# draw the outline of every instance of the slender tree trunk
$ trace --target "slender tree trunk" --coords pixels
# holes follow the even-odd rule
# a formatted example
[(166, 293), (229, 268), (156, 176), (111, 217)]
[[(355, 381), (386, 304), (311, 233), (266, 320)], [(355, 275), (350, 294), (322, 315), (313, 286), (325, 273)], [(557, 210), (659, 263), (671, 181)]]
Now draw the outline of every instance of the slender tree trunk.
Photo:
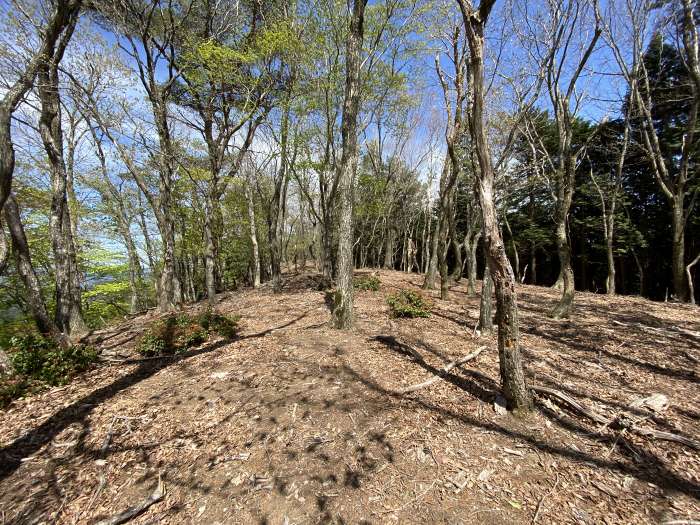
[(33, 265), (25, 232), (21, 221), (19, 207), (12, 193), (6, 201), (4, 207), (4, 215), (10, 232), (14, 257), (18, 273), (25, 287), (26, 301), (39, 332), (50, 336), (63, 345), (66, 341), (49, 315), (38, 278)]
[(475, 296), (476, 294), (477, 266), (477, 249), (479, 244), (479, 240), (481, 236), (481, 231), (478, 231), (472, 238), (466, 250), (467, 258), (467, 271), (469, 280), (468, 283), (468, 288), (467, 292), (469, 296)]
[(496, 0), (482, 0), (479, 6), (478, 12), (474, 12), (467, 0), (458, 0), (462, 14), (470, 52), (470, 83), (472, 90), (471, 108), (469, 119), (471, 137), (479, 166), (475, 188), (482, 212), (484, 245), (487, 256), (487, 261), (496, 290), (498, 321), (498, 342), (501, 380), (504, 396), (509, 407), (514, 410), (524, 411), (529, 410), (532, 404), (531, 394), (526, 384), (520, 352), (518, 310), (514, 275), (506, 254), (499, 228), (494, 199), (494, 176), (487, 136), (484, 126), (484, 30), (490, 12)]
[(55, 266), (56, 294), (56, 324), (59, 330), (72, 337), (78, 336), (86, 332), (87, 328), (82, 315), (80, 281), (74, 238), (72, 233), (67, 190), (67, 175), (63, 151), (63, 138), (59, 89), (58, 67), (75, 25), (75, 19), (67, 29), (63, 38), (40, 65), (38, 72), (38, 93), (41, 104), (41, 112), (39, 122), (39, 129), (49, 162), (51, 174), (52, 197), (49, 226)]
[(608, 221), (607, 232), (605, 236), (606, 252), (607, 268), (608, 270), (606, 280), (606, 293), (609, 295), (615, 295), (616, 291), (615, 281), (616, 275), (614, 253), (614, 218), (613, 213), (612, 209), (610, 215), (606, 220)]
[(216, 295), (216, 251), (214, 235), (213, 199), (211, 194), (208, 190), (205, 200), (204, 226), (205, 248), (205, 282), (208, 305), (214, 306)]
[(455, 252), (455, 267), (451, 276), (451, 279), (458, 283), (461, 279), (463, 267), (462, 247), (463, 245), (459, 243), (456, 237), (456, 232), (452, 228), (451, 239), (451, 243)]
[(535, 242), (530, 242), (530, 284), (535, 285), (537, 284), (537, 257), (536, 253), (537, 249)]
[[(145, 249), (149, 267), (150, 273), (154, 283), (156, 293), (156, 297), (160, 297), (160, 284), (161, 280), (159, 266), (156, 259), (155, 249), (149, 233), (143, 208), (141, 208), (137, 216), (138, 218), (138, 222), (144, 241)], [(142, 206), (140, 192), (138, 198), (140, 208)]]
[(347, 37), (346, 80), (341, 132), (342, 140), (342, 155), (338, 173), (339, 222), (338, 239), (338, 275), (333, 314), (336, 328), (349, 329), (353, 323), (353, 180), (358, 160), (357, 124), (360, 102), (360, 73), (364, 26), (364, 15), (366, 0), (354, 0), (349, 32)]
[(483, 335), (487, 335), (491, 333), (493, 329), (493, 320), (492, 303), (493, 285), (488, 264), (486, 264), (484, 268), (480, 300), (479, 329)]
[(682, 302), (688, 302), (689, 296), (685, 270), (685, 224), (683, 204), (677, 196), (674, 196), (672, 208), (672, 268), (674, 295), (676, 299)]
[(385, 235), (385, 246), (383, 268), (388, 269), (394, 269), (394, 247), (395, 231), (392, 225), (389, 223), (390, 219), (388, 216), (386, 221), (387, 225)]
[(428, 264), (426, 273), (422, 288), (431, 290), (435, 288), (435, 283), (437, 271), (438, 261), (439, 238), (440, 220), (438, 215), (437, 223), (430, 238), (430, 250)]
[(249, 170), (248, 178), (246, 186), (246, 192), (249, 226), (249, 232), (252, 249), (252, 275), (253, 287), (257, 289), (260, 285), (261, 279), (260, 259), (257, 237), (255, 211), (255, 206), (253, 197), (252, 180), (252, 170)]
[(159, 298), (159, 309), (163, 312), (168, 312), (178, 308), (182, 300), (182, 291), (175, 251), (175, 225), (170, 203), (170, 191), (161, 192), (161, 201), (166, 196), (166, 200), (162, 204), (163, 213), (161, 215), (160, 226), (163, 248), (163, 258), (162, 269), (160, 277)]
[(117, 228), (127, 250), (127, 254), (129, 267), (129, 280), (131, 296), (130, 301), (130, 313), (135, 313), (142, 310), (147, 305), (143, 296), (143, 275), (140, 258), (127, 221), (125, 217), (117, 217)]
[(269, 213), (268, 233), (270, 248), (270, 259), (272, 274), (273, 290), (280, 291), (282, 285), (281, 268), (283, 256), (283, 242), (286, 200), (288, 181), (289, 132), (290, 104), (291, 94), (287, 90), (283, 106), (280, 134), (280, 165), (275, 181), (275, 187)]
[(689, 293), (689, 301), (692, 306), (696, 304), (694, 287), (691, 270), (700, 260), (700, 252), (686, 267), (686, 272), (688, 281)]
[(559, 302), (552, 311), (550, 315), (555, 319), (565, 318), (569, 316), (573, 304), (574, 296), (574, 276), (571, 261), (571, 253), (566, 224), (566, 218), (557, 220), (555, 235), (556, 235), (556, 243), (560, 266), (560, 277), (562, 280), (562, 296)]

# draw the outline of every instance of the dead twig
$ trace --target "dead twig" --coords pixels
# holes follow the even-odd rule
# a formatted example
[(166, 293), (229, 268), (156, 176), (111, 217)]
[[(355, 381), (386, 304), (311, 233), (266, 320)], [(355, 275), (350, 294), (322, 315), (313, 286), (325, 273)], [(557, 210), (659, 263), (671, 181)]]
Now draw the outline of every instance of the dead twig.
[(126, 510), (107, 519), (99, 521), (96, 525), (118, 525), (126, 522), (141, 514), (152, 505), (162, 500), (165, 495), (165, 486), (160, 475), (159, 478), (157, 487), (150, 495), (137, 505), (131, 507)]
[(398, 390), (397, 392), (401, 394), (409, 393), (430, 386), (438, 381), (454, 368), (474, 359), (488, 347), (483, 346), (468, 355), (453, 361), (437, 372), (439, 374), (428, 380), (421, 383), (415, 384)]
[(531, 522), (534, 525), (536, 522), (540, 513), (544, 499), (555, 491), (558, 485), (559, 481), (559, 475), (557, 472), (555, 482), (552, 488), (546, 493), (541, 496), (537, 504), (534, 515)]

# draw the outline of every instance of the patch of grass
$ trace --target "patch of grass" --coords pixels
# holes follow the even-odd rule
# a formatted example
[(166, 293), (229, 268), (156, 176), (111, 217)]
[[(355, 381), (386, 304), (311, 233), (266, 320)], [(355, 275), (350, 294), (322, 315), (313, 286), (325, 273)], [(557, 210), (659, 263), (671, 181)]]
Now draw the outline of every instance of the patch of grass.
[(4, 405), (15, 399), (32, 391), (39, 390), (46, 386), (54, 386), (67, 384), (78, 374), (89, 369), (97, 359), (98, 353), (93, 347), (78, 345), (63, 348), (51, 339), (35, 334), (13, 337), (10, 341), (8, 352), (12, 365), (12, 373), (3, 375), (0, 379), (0, 405)]
[(426, 318), (430, 316), (432, 308), (432, 304), (423, 296), (418, 292), (411, 290), (403, 289), (387, 297), (387, 303), (390, 307), (392, 317), (417, 318)]
[(378, 276), (372, 275), (367, 276), (360, 276), (354, 279), (353, 285), (356, 290), (365, 291), (379, 291), (381, 282)]
[(216, 333), (227, 339), (232, 339), (236, 334), (238, 317), (230, 317), (208, 310), (203, 313), (194, 317), (184, 313), (167, 317), (153, 323), (140, 339), (137, 345), (137, 351), (142, 355), (150, 357), (180, 353), (206, 342), (211, 334)]

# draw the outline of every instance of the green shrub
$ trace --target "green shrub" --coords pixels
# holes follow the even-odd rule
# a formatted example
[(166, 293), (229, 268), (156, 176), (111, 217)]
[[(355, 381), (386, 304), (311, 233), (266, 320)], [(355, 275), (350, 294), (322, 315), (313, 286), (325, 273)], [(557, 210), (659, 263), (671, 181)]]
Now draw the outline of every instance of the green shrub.
[(51, 385), (58, 385), (67, 383), (74, 375), (87, 369), (97, 358), (97, 351), (91, 347), (79, 345), (61, 348), (53, 341), (39, 335), (30, 335), (11, 338), (10, 354), (15, 375), (27, 377), (40, 380)]
[(97, 351), (91, 347), (80, 345), (64, 348), (59, 348), (46, 354), (46, 358), (39, 377), (38, 378), (51, 385), (63, 385), (70, 381), (75, 375), (88, 369), (97, 359)]
[(214, 312), (209, 309), (196, 317), (183, 313), (154, 322), (140, 339), (137, 345), (137, 352), (147, 357), (180, 353), (204, 343), (212, 333), (216, 333), (228, 339), (234, 338), (237, 331), (237, 317), (229, 317)]
[(201, 327), (208, 332), (214, 332), (227, 339), (232, 339), (237, 334), (238, 326), (239, 316), (234, 316), (230, 317), (214, 312), (210, 309), (208, 309), (200, 315), (198, 320)]
[(137, 352), (146, 357), (150, 357), (165, 354), (167, 346), (165, 340), (160, 336), (148, 330), (140, 339), (137, 345)]
[(37, 390), (46, 385), (56, 386), (68, 383), (75, 375), (88, 369), (97, 359), (98, 353), (94, 348), (80, 345), (63, 348), (53, 341), (40, 335), (30, 334), (31, 335), (13, 337), (10, 341), (9, 354), (13, 369), (12, 374), (0, 377), (0, 407), (32, 390)]
[(364, 276), (355, 278), (353, 284), (355, 289), (363, 291), (379, 291), (381, 282), (378, 276), (371, 275), (369, 276)]
[(422, 317), (424, 318), (429, 317), (432, 307), (431, 303), (418, 292), (410, 290), (403, 289), (387, 297), (387, 302), (391, 309), (392, 317), (402, 317), (413, 318)]

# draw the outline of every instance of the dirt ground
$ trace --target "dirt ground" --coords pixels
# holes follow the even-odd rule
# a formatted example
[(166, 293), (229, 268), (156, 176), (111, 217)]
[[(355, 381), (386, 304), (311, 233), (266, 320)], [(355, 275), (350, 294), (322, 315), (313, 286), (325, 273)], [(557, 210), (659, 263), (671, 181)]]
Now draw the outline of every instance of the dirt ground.
[[(494, 410), (499, 381), (496, 339), (475, 333), (479, 298), (467, 296), (466, 281), (452, 287), (449, 301), (440, 301), (433, 291), (434, 311), (430, 319), (390, 320), (385, 296), (399, 287), (418, 289), (422, 276), (381, 271), (381, 291), (356, 293), (356, 328), (348, 333), (330, 328), (328, 303), (311, 274), (288, 276), (283, 293), (275, 294), (268, 288), (221, 295), (218, 311), (242, 315), (240, 336), (232, 342), (214, 340), (181, 357), (104, 365), (69, 384), (14, 403), (0, 418), (0, 523), (94, 523), (137, 504), (152, 493), (161, 477), (166, 495), (131, 523), (243, 523), (266, 524), (347, 523), (518, 523), (635, 524), (700, 519), (700, 452), (683, 445), (604, 428), (563, 407), (540, 398), (533, 414), (521, 419)], [(608, 417), (640, 418), (649, 427), (700, 439), (700, 391), (698, 387), (700, 308), (578, 292), (573, 318), (554, 322), (545, 315), (557, 298), (557, 292), (541, 287), (519, 286), (523, 354), (530, 382), (556, 388)], [(137, 335), (154, 316), (153, 312), (93, 337), (114, 360), (130, 356)], [(437, 368), (484, 345), (488, 347), (474, 360), (452, 371), (429, 387), (402, 396), (397, 389), (432, 378)], [(667, 395), (671, 406), (656, 414), (630, 404), (655, 392)]]

